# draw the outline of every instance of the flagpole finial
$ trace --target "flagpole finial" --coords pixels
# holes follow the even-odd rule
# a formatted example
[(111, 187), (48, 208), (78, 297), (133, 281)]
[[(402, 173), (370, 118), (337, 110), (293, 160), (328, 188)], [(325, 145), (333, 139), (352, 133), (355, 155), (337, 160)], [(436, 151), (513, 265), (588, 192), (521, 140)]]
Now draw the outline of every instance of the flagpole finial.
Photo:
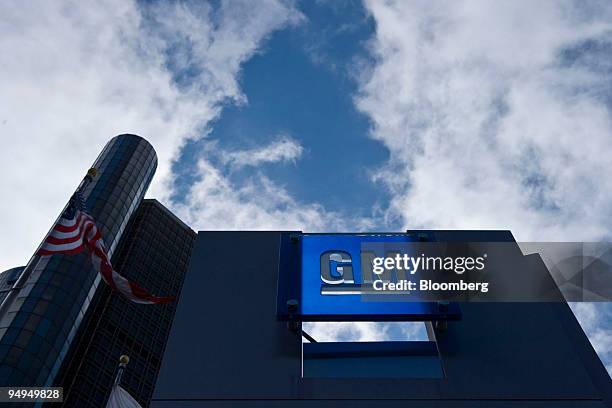
[(121, 355), (119, 359), (120, 365), (123, 366), (127, 365), (129, 363), (129, 359), (130, 360), (128, 355)]

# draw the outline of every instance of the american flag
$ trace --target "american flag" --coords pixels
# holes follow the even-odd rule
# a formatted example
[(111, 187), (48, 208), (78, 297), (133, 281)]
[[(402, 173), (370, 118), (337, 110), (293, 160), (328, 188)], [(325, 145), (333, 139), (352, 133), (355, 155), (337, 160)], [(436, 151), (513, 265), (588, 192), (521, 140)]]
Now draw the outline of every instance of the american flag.
[(48, 256), (58, 254), (76, 254), (88, 249), (94, 267), (108, 285), (114, 290), (133, 302), (144, 304), (152, 304), (169, 303), (175, 299), (171, 297), (162, 297), (154, 296), (134, 282), (130, 281), (115, 271), (110, 262), (102, 237), (93, 217), (87, 211), (83, 197), (79, 190), (72, 195), (67, 207), (43, 243), (37, 254), (41, 256)]

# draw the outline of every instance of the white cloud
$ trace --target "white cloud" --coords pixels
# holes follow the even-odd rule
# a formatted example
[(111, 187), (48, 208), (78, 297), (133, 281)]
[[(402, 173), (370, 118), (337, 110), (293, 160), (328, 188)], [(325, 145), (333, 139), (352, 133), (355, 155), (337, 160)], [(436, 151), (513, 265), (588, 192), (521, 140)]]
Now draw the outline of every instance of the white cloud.
[[(234, 183), (218, 168), (205, 159), (201, 159), (198, 164), (198, 179), (190, 188), (184, 202), (174, 206), (178, 216), (184, 220), (195, 229), (212, 230), (306, 230), (311, 232), (322, 231), (347, 230), (346, 220), (338, 214), (326, 211), (319, 204), (302, 204), (293, 199), (283, 187), (275, 185), (269, 178), (258, 172), (238, 183)], [(369, 226), (368, 220), (350, 220), (350, 225), (366, 230)]]
[(266, 163), (287, 162), (295, 162), (302, 154), (304, 150), (300, 143), (289, 136), (283, 135), (273, 142), (265, 146), (251, 149), (225, 152), (221, 152), (222, 161), (227, 164), (236, 169), (241, 167), (250, 166), (255, 166)]
[(26, 262), (88, 167), (109, 139), (118, 133), (137, 133), (150, 140), (158, 153), (159, 165), (150, 193), (168, 203), (173, 179), (170, 165), (186, 139), (201, 137), (226, 102), (246, 103), (238, 82), (241, 64), (255, 53), (272, 31), (300, 22), (304, 17), (288, 2), (272, 0), (259, 2), (256, 8), (246, 1), (221, 2), (220, 8), (212, 9), (207, 3), (141, 3), (117, 0), (102, 2), (89, 1), (39, 2), (5, 1), (0, 4), (0, 53), (4, 56), (0, 62), (0, 132), (3, 142), (0, 152), (0, 186), (3, 196), (0, 206), (0, 222), (5, 232), (0, 238), (0, 270)]
[(612, 181), (607, 175), (611, 171), (612, 143), (612, 125), (608, 107), (597, 92), (608, 83), (607, 74), (586, 65), (562, 63), (563, 51), (589, 40), (612, 44), (611, 8), (569, 1), (505, 2), (467, 1), (441, 4), (434, 2), (371, 1), (366, 4), (376, 22), (376, 33), (370, 44), (375, 62), (361, 73), (360, 93), (356, 100), (357, 106), (372, 119), (372, 136), (386, 145), (392, 153), (389, 162), (376, 179), (386, 184), (394, 196), (389, 215), (402, 218), (406, 227), (449, 228), (509, 228), (522, 240), (595, 240), (610, 236)]

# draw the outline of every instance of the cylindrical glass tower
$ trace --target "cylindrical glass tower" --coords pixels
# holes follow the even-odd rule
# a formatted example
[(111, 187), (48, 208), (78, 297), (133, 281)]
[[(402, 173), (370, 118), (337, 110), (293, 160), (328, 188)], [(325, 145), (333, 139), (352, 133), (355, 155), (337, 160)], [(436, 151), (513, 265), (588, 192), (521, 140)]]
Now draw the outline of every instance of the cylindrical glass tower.
[[(0, 317), (0, 386), (44, 386), (52, 384), (100, 281), (100, 277), (93, 268), (89, 255), (86, 251), (76, 255), (54, 255), (44, 259), (34, 255), (26, 268), (23, 277), (16, 285), (21, 286), (7, 302)], [(131, 216), (143, 198), (154, 174), (157, 164), (156, 154), (152, 146), (144, 139), (135, 135), (123, 134), (110, 140), (93, 165), (98, 173), (82, 192), (89, 212), (94, 218), (111, 257)]]

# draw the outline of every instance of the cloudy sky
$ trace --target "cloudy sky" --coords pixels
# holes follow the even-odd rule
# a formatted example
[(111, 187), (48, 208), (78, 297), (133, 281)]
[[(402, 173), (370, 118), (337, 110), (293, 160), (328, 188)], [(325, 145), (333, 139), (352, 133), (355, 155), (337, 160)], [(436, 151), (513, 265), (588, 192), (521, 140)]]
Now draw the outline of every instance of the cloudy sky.
[[(26, 263), (70, 194), (107, 140), (117, 133), (137, 133), (149, 139), (158, 153), (159, 165), (149, 196), (158, 198), (195, 229), (300, 229), (306, 231), (402, 230), (408, 228), (510, 228), (518, 240), (581, 241), (612, 239), (612, 46), (612, 9), (606, 1), (411, 1), (259, 1), (256, 7), (249, 1), (174, 2), (109, 0), (103, 1), (4, 1), (0, 3), (0, 132), (3, 142), (0, 152), (0, 222), (7, 233), (0, 234), (0, 270)], [(612, 308), (607, 305), (580, 304), (573, 307), (603, 361), (612, 371)], [(351, 336), (363, 339), (423, 334), (412, 325), (375, 327), (366, 324), (317, 328), (319, 338)]]

